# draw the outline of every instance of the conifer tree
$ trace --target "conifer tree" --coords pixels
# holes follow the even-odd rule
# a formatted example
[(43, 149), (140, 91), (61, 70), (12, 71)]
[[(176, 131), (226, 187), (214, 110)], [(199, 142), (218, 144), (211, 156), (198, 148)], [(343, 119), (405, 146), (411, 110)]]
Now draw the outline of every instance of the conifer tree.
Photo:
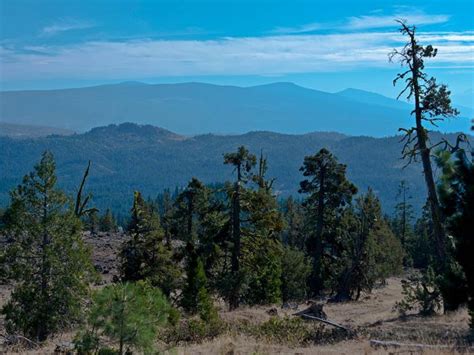
[(376, 282), (382, 282), (388, 277), (401, 271), (403, 252), (400, 242), (391, 231), (388, 221), (383, 217), (380, 202), (370, 188), (367, 193), (358, 198), (355, 210), (347, 209), (344, 213), (340, 226), (342, 253), (333, 267), (340, 270), (337, 277), (337, 293), (334, 299), (338, 301), (343, 301), (360, 298), (361, 291), (371, 291)]
[(233, 188), (231, 197), (232, 205), (231, 211), (232, 231), (232, 238), (231, 267), (231, 271), (233, 275), (233, 284), (229, 296), (229, 305), (231, 310), (237, 308), (239, 304), (240, 291), (242, 279), (240, 262), (241, 254), (241, 227), (242, 223), (241, 216), (241, 196), (244, 185), (248, 182), (248, 178), (252, 169), (256, 163), (256, 156), (252, 154), (243, 146), (240, 146), (235, 153), (228, 153), (224, 155), (224, 164), (231, 165), (235, 168), (236, 178)]
[[(95, 292), (91, 308), (89, 312), (86, 327), (83, 331), (78, 333), (75, 339), (75, 348), (79, 354), (100, 354), (104, 353), (123, 354), (131, 354), (132, 349), (141, 351), (145, 353), (153, 353), (158, 328), (167, 324), (172, 308), (160, 290), (143, 281), (139, 281), (135, 283), (119, 283), (107, 286)], [(114, 348), (110, 349), (111, 343)]]
[(105, 214), (101, 217), (100, 222), (100, 230), (103, 232), (116, 232), (117, 230), (117, 223), (110, 209), (107, 209)]
[(430, 45), (424, 46), (419, 44), (416, 34), (416, 26), (409, 26), (402, 21), (398, 21), (400, 25), (400, 33), (408, 37), (408, 41), (401, 50), (394, 50), (390, 55), (390, 60), (399, 59), (402, 66), (408, 66), (407, 70), (397, 75), (393, 82), (394, 86), (399, 80), (404, 82), (404, 88), (397, 97), (407, 94), (407, 99), (413, 99), (414, 105), (412, 113), (415, 117), (415, 125), (410, 128), (400, 128), (405, 134), (405, 144), (402, 152), (403, 158), (408, 158), (408, 164), (420, 157), (422, 162), (423, 172), (428, 193), (428, 198), (433, 226), (433, 234), (435, 240), (438, 272), (443, 273), (449, 263), (447, 251), (447, 238), (444, 223), (444, 216), (441, 209), (437, 193), (431, 160), (432, 151), (436, 148), (441, 148), (454, 150), (458, 149), (460, 142), (467, 140), (464, 134), (459, 135), (455, 146), (450, 145), (447, 139), (432, 145), (429, 140), (429, 131), (425, 125), (436, 125), (437, 122), (449, 117), (457, 116), (458, 111), (451, 106), (450, 92), (446, 85), (437, 83), (436, 79), (427, 75), (424, 71), (425, 67), (424, 60), (437, 56), (437, 49)]
[(315, 155), (305, 157), (303, 165), (300, 170), (307, 179), (301, 181), (299, 192), (308, 195), (304, 201), (304, 205), (308, 212), (312, 231), (308, 237), (307, 244), (308, 254), (313, 258), (313, 268), (310, 280), (310, 288), (312, 295), (318, 295), (323, 287), (322, 266), (324, 235), (325, 229), (328, 225), (330, 219), (334, 217), (339, 211), (351, 201), (353, 195), (357, 192), (357, 188), (350, 182), (346, 178), (345, 174), (346, 170), (346, 166), (337, 162), (337, 160), (328, 150), (323, 148)]
[(48, 336), (80, 319), (82, 305), (88, 294), (88, 286), (95, 274), (90, 259), (90, 252), (83, 242), (81, 232), (81, 223), (74, 211), (71, 200), (56, 187), (55, 163), (51, 153), (45, 152), (35, 170), (24, 177), (21, 185), (11, 193), (11, 203), (8, 213), (8, 220), (5, 231), (10, 241), (5, 247), (2, 268), (9, 271), (9, 277), (15, 281), (15, 286), (10, 298), (2, 310), (6, 320), (6, 330), (13, 333), (20, 332), (32, 340), (45, 341)]
[(123, 281), (131, 281), (146, 280), (152, 285), (161, 289), (165, 295), (169, 297), (172, 291), (176, 289), (179, 282), (180, 274), (179, 269), (173, 259), (172, 251), (163, 243), (163, 232), (160, 225), (159, 215), (144, 200), (139, 192), (135, 192), (130, 223), (128, 227), (128, 231), (131, 239), (125, 242), (120, 253), (121, 263), (121, 276)]
[[(443, 210), (448, 219), (448, 230), (454, 236), (455, 248), (454, 255), (464, 271), (467, 289), (467, 298), (468, 308), (471, 319), (471, 328), (474, 328), (474, 263), (473, 259), (474, 241), (472, 224), (474, 220), (474, 163), (466, 155), (463, 151), (459, 151), (454, 162), (445, 161), (443, 168), (443, 178), (439, 186), (440, 194)], [(449, 299), (458, 298), (457, 295), (450, 295)], [(451, 290), (451, 292), (460, 294), (455, 290)]]
[(305, 217), (303, 208), (300, 203), (296, 201), (291, 195), (285, 200), (284, 207), (284, 216), (286, 224), (283, 234), (283, 240), (284, 244), (296, 249), (301, 250), (305, 250), (305, 236), (304, 225)]
[(256, 189), (247, 189), (242, 196), (243, 207), (242, 211), (245, 217), (245, 222), (242, 228), (242, 245), (241, 258), (243, 269), (245, 290), (242, 294), (242, 299), (248, 304), (262, 304), (279, 302), (281, 298), (282, 251), (281, 236), (284, 225), (283, 217), (278, 208), (278, 204), (275, 197), (272, 193), (273, 180), (266, 180), (267, 161), (262, 154), (259, 160), (258, 173), (251, 178), (256, 185)]

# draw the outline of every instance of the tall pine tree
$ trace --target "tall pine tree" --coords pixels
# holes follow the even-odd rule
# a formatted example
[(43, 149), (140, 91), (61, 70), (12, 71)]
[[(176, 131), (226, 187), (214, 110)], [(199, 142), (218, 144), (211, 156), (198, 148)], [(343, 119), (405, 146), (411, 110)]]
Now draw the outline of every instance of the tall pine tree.
[(307, 210), (310, 217), (310, 223), (311, 233), (308, 237), (307, 244), (308, 253), (313, 260), (313, 268), (310, 280), (310, 289), (313, 296), (319, 294), (323, 288), (323, 280), (322, 269), (324, 242), (324, 233), (329, 224), (331, 219), (339, 212), (341, 208), (350, 203), (353, 195), (357, 192), (357, 188), (350, 182), (346, 178), (345, 174), (346, 170), (346, 166), (337, 162), (337, 160), (328, 150), (323, 148), (316, 155), (304, 157), (303, 165), (300, 169), (307, 178), (300, 183), (300, 193), (308, 194), (303, 204)]
[(88, 284), (93, 280), (95, 275), (90, 257), (90, 250), (83, 244), (81, 223), (74, 211), (71, 200), (56, 187), (55, 163), (51, 153), (45, 151), (39, 164), (35, 166), (34, 171), (24, 177), (21, 185), (11, 193), (11, 199), (5, 231), (9, 240), (2, 258), (2, 269), (7, 270), (9, 277), (15, 281), (15, 286), (10, 298), (2, 310), (6, 320), (6, 327), (9, 332), (20, 332), (32, 340), (44, 341), (50, 335), (80, 320), (82, 305), (88, 294)]

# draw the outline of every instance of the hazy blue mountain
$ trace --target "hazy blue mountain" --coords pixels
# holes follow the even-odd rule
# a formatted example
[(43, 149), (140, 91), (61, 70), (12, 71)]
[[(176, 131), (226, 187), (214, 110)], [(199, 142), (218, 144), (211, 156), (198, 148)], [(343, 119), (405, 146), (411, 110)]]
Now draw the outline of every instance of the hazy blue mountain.
[[(95, 201), (100, 208), (112, 207), (123, 214), (128, 212), (134, 190), (139, 190), (149, 196), (154, 196), (165, 188), (173, 189), (177, 186), (183, 186), (194, 176), (208, 183), (221, 182), (232, 179), (232, 169), (223, 164), (223, 153), (234, 151), (240, 145), (245, 145), (257, 155), (262, 151), (268, 156), (269, 168), (268, 176), (276, 178), (275, 187), (280, 195), (296, 194), (302, 177), (299, 169), (305, 156), (316, 152), (323, 147), (327, 147), (344, 163), (348, 165), (348, 177), (364, 192), (370, 185), (380, 197), (387, 212), (394, 208), (398, 182), (406, 179), (413, 195), (413, 202), (418, 209), (425, 202), (425, 191), (420, 165), (414, 164), (402, 170), (405, 162), (400, 159), (401, 144), (399, 135), (384, 138), (352, 137), (337, 133), (318, 132), (299, 135), (282, 134), (271, 132), (252, 132), (240, 135), (215, 135), (211, 134), (188, 137), (181, 136), (164, 129), (127, 123), (97, 128), (83, 134), (19, 140), (0, 136), (0, 204), (8, 202), (8, 191), (19, 183), (23, 175), (30, 171), (44, 150), (50, 149), (56, 156), (60, 184), (71, 192), (75, 191), (88, 160), (92, 161), (89, 187), (93, 192)], [(433, 133), (431, 137), (434, 143), (441, 138), (441, 134)], [(452, 141), (455, 135), (446, 135)]]
[(20, 139), (28, 138), (43, 137), (51, 135), (70, 135), (74, 133), (74, 132), (66, 129), (42, 126), (22, 125), (0, 122), (0, 136), (7, 136)]
[[(282, 133), (298, 134), (310, 131), (336, 131), (351, 135), (387, 136), (395, 134), (399, 128), (411, 125), (410, 108), (407, 104), (372, 93), (351, 89), (335, 94), (305, 88), (289, 83), (280, 83), (251, 87), (222, 86), (199, 83), (169, 84), (150, 85), (136, 82), (127, 82), (120, 84), (72, 89), (33, 91), (18, 91), (0, 92), (0, 121), (32, 125), (42, 125), (64, 128), (82, 132), (97, 126), (127, 122), (156, 125), (186, 135), (213, 133), (241, 133), (257, 130), (269, 130)], [(467, 131), (469, 124), (468, 119), (460, 119), (439, 128), (443, 131)]]

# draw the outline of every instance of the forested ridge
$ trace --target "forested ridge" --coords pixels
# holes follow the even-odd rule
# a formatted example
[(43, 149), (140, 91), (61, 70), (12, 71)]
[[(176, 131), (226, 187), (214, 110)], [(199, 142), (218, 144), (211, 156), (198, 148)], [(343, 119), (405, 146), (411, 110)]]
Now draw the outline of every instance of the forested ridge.
[[(94, 201), (100, 209), (112, 208), (115, 213), (126, 214), (134, 190), (140, 190), (145, 196), (154, 198), (165, 189), (182, 188), (191, 177), (197, 177), (207, 184), (222, 183), (232, 175), (221, 163), (223, 153), (244, 145), (254, 152), (263, 151), (270, 161), (268, 174), (276, 179), (274, 186), (276, 193), (283, 196), (296, 195), (301, 174), (298, 170), (305, 156), (325, 147), (332, 151), (340, 161), (348, 165), (348, 177), (363, 190), (370, 186), (381, 200), (384, 209), (389, 212), (394, 209), (398, 183), (402, 180), (406, 180), (412, 191), (414, 206), (419, 210), (425, 201), (425, 190), (420, 165), (414, 164), (404, 168), (405, 163), (400, 156), (402, 145), (400, 136), (383, 138), (351, 137), (336, 133), (315, 132), (302, 135), (288, 135), (269, 132), (252, 132), (242, 135), (206, 135), (186, 137), (152, 126), (142, 126), (128, 123), (97, 128), (85, 133), (65, 137), (59, 136), (22, 140), (0, 137), (0, 148), (2, 152), (0, 159), (0, 203), (4, 205), (8, 202), (8, 192), (37, 160), (43, 151), (47, 149), (53, 152), (57, 161), (60, 186), (71, 192), (76, 188), (78, 177), (90, 159), (92, 166), (88, 185), (94, 196)], [(455, 134), (443, 135), (432, 132), (432, 141), (436, 142), (444, 137), (454, 142)]]

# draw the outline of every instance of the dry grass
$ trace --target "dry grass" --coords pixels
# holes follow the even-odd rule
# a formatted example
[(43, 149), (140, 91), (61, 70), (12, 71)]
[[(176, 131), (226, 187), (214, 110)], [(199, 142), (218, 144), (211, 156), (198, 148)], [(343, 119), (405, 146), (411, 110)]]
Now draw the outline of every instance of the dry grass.
[[(456, 353), (455, 346), (464, 346), (469, 341), (468, 316), (465, 309), (451, 314), (424, 318), (412, 315), (403, 320), (393, 310), (394, 304), (402, 298), (400, 278), (390, 278), (384, 287), (376, 289), (370, 294), (362, 296), (360, 301), (326, 304), (324, 309), (329, 319), (357, 330), (358, 337), (330, 344), (319, 345), (315, 344), (290, 346), (275, 340), (271, 341), (262, 336), (258, 338), (236, 331), (241, 323), (257, 325), (267, 321), (272, 317), (266, 312), (271, 308), (277, 308), (279, 317), (290, 316), (296, 310), (282, 310), (278, 305), (263, 307), (244, 307), (232, 312), (227, 311), (223, 304), (219, 305), (221, 318), (229, 325), (229, 331), (214, 339), (197, 344), (187, 344), (166, 350), (164, 346), (159, 346), (167, 354), (223, 354), (227, 355), (248, 354), (395, 354), (421, 353), (416, 349), (403, 348), (375, 349), (369, 345), (370, 339), (397, 341), (403, 343), (441, 344), (453, 346), (453, 349), (427, 349), (422, 354), (435, 354)], [(116, 271), (116, 252), (124, 236), (113, 236), (104, 234), (97, 238), (86, 237), (86, 241), (93, 246), (94, 263), (106, 271), (103, 275), (104, 282), (109, 282)], [(74, 333), (61, 334), (50, 340), (40, 348), (12, 347), (5, 347), (0, 336), (0, 353), (49, 354), (53, 353), (57, 345), (70, 342)], [(0, 308), (10, 295), (10, 287), (0, 285)], [(5, 334), (3, 319), (0, 317), (0, 334)], [(304, 304), (300, 304), (299, 310), (308, 307)]]

